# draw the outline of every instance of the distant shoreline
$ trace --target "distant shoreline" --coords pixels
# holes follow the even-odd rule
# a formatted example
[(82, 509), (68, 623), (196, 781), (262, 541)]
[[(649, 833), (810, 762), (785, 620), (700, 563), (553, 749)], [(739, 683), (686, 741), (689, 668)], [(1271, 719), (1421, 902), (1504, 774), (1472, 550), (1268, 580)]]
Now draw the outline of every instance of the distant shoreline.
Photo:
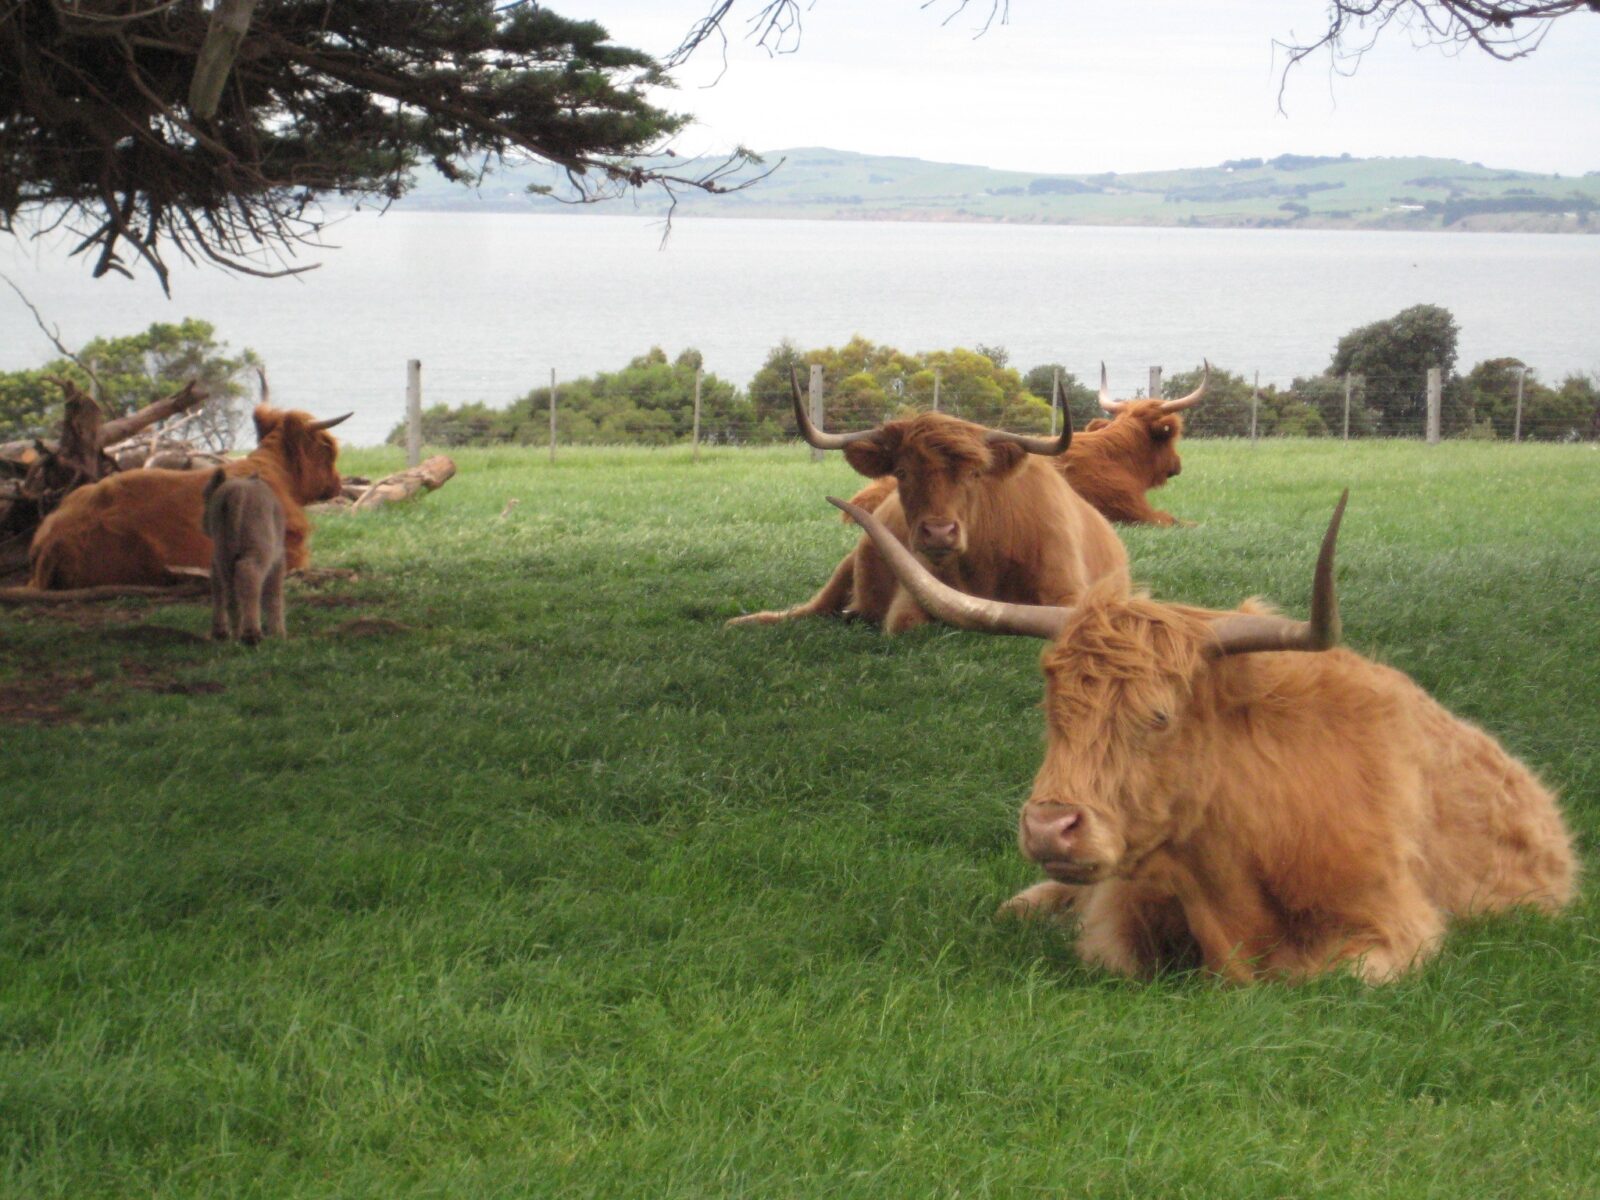
[[(1090, 220), (1067, 217), (1024, 218), (941, 211), (909, 212), (901, 210), (816, 212), (799, 209), (776, 211), (753, 211), (748, 207), (718, 213), (703, 206), (673, 213), (672, 222), (709, 220), (833, 221), (849, 223), (939, 224), (998, 225), (1024, 227), (1132, 228), (1260, 231), (1264, 232), (1335, 231), (1363, 233), (1515, 233), (1588, 236), (1600, 235), (1600, 222), (1581, 223), (1549, 214), (1488, 214), (1466, 218), (1448, 226), (1433, 222), (1401, 219), (1385, 222), (1309, 218), (1288, 222), (1217, 218), (1158, 222), (1135, 218)], [(409, 204), (402, 200), (390, 205), (390, 211), (447, 215), (526, 215), (590, 217), (605, 216), (666, 220), (667, 211), (634, 207), (624, 212), (615, 200), (591, 205), (510, 204), (506, 203)], [(363, 206), (363, 211), (375, 210), (375, 206)], [(355, 206), (338, 206), (341, 211)]]
[[(1600, 233), (1600, 172), (1568, 177), (1497, 168), (1451, 159), (1424, 157), (1359, 159), (1344, 155), (1233, 159), (1215, 166), (1122, 174), (1052, 175), (807, 147), (764, 153), (772, 173), (745, 189), (710, 195), (680, 187), (672, 219), (701, 217), (1137, 228), (1282, 229), (1427, 232)], [(563, 180), (536, 164), (522, 164), (493, 172), (475, 191), (450, 183), (430, 169), (418, 170), (415, 186), (397, 205), (406, 211), (617, 213), (665, 217), (669, 206), (651, 190), (590, 206), (564, 205), (527, 189), (554, 188), (562, 196)]]

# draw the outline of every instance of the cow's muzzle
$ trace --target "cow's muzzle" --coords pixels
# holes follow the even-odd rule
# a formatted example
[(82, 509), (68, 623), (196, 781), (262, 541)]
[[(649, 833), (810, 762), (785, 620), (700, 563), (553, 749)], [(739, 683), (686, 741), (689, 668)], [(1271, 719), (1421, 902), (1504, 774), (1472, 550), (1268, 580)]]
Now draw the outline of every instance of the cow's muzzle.
[(946, 518), (925, 518), (918, 525), (915, 549), (931, 556), (940, 556), (959, 552), (961, 539), (961, 529), (958, 521)]
[(1019, 820), (1019, 845), (1024, 856), (1038, 863), (1045, 873), (1058, 881), (1072, 883), (1088, 883), (1103, 876), (1107, 865), (1087, 842), (1090, 817), (1083, 809), (1074, 805), (1055, 803), (1025, 805)]

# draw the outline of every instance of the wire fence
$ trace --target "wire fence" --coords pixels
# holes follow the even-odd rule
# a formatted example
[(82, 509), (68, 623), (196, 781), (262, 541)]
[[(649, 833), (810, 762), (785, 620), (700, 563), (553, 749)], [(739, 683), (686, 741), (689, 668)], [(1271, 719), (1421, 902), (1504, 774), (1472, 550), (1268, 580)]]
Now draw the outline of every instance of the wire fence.
[[(1538, 382), (1523, 367), (1482, 365), (1467, 375), (1446, 377), (1438, 368), (1419, 376), (1321, 375), (1274, 382), (1213, 370), (1203, 400), (1184, 411), (1185, 436), (1192, 438), (1458, 439), (1521, 442), (1600, 442), (1600, 378), (1575, 374), (1555, 388)], [(423, 409), (420, 364), (411, 363), (407, 419), (388, 438), (416, 455), (420, 446), (547, 446), (553, 457), (562, 446), (621, 445), (712, 447), (782, 443), (798, 437), (787, 376), (739, 390), (696, 369), (665, 371), (634, 385), (583, 378), (564, 385), (553, 370), (548, 382), (505, 409), (480, 404)], [(921, 380), (918, 388), (879, 385), (858, 375), (832, 382), (813, 366), (806, 399), (812, 421), (831, 432), (846, 432), (929, 409), (1016, 432), (1054, 433), (1068, 413), (1077, 431), (1107, 419), (1095, 392), (1071, 377), (1040, 389), (1056, 395), (1049, 402), (1029, 392), (1006, 396), (988, 379)], [(1178, 398), (1199, 387), (1200, 372), (1182, 372), (1164, 381), (1161, 368), (1150, 368), (1149, 382), (1132, 397)]]

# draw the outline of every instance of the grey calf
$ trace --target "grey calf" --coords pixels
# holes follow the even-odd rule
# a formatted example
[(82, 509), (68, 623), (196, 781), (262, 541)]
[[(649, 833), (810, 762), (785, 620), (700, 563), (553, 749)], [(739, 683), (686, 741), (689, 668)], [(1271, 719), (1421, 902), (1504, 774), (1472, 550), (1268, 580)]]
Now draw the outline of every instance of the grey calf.
[(220, 640), (235, 635), (251, 646), (261, 641), (263, 606), (269, 634), (286, 637), (283, 594), (285, 567), (285, 513), (275, 491), (258, 476), (228, 477), (223, 469), (216, 469), (206, 487), (203, 529), (214, 543), (210, 578), (213, 607), (213, 636)]

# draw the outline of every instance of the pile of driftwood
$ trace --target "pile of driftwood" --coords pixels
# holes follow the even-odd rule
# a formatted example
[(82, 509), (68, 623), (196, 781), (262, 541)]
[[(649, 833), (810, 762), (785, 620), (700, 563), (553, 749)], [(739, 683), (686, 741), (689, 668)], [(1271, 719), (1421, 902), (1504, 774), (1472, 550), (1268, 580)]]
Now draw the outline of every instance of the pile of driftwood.
[(204, 404), (209, 394), (193, 380), (173, 394), (124, 417), (106, 421), (100, 405), (70, 379), (53, 378), (66, 397), (60, 435), (53, 441), (40, 439), (0, 444), (0, 578), (26, 567), (28, 546), (39, 523), (70, 491), (120, 470), (143, 466), (206, 465), (202, 460), (223, 461), (184, 446), (181, 462), (170, 433), (155, 433), (152, 426)]

